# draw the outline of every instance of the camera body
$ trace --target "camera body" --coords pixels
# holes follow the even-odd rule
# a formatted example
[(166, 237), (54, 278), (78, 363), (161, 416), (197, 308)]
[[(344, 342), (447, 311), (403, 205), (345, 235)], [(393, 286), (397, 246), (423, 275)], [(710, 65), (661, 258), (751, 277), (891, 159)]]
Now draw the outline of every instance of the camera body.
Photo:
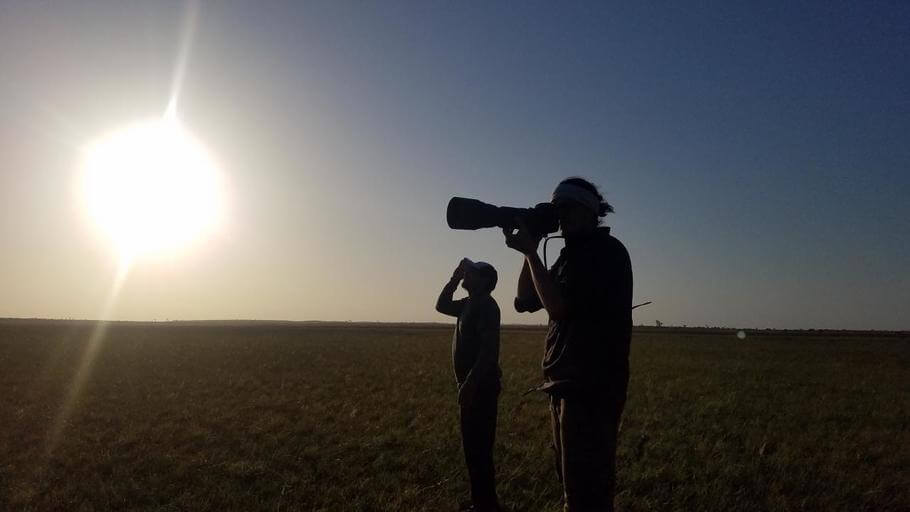
[(448, 226), (453, 229), (470, 230), (485, 228), (498, 227), (513, 230), (518, 228), (517, 219), (521, 219), (527, 227), (531, 235), (537, 237), (544, 237), (550, 233), (556, 232), (559, 228), (559, 221), (555, 206), (550, 203), (540, 203), (532, 208), (516, 208), (491, 205), (475, 199), (456, 197), (452, 197), (448, 203), (446, 216)]

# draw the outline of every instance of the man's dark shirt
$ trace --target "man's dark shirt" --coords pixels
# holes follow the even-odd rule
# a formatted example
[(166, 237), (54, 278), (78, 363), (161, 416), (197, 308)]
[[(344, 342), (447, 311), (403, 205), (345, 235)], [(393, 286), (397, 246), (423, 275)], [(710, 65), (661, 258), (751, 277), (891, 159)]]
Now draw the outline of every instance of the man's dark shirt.
[[(550, 271), (567, 306), (568, 316), (559, 321), (550, 320), (542, 366), (546, 380), (550, 382), (563, 381), (591, 392), (598, 392), (625, 398), (629, 369), (628, 357), (631, 333), (632, 273), (629, 255), (622, 243), (611, 235), (608, 227), (599, 227), (592, 234), (581, 237), (567, 237), (565, 246)], [(535, 311), (542, 307), (537, 296), (525, 302), (515, 300), (518, 310)]]
[[(498, 385), (501, 374), (498, 364), (499, 350), (500, 310), (495, 300), (490, 295), (474, 296), (452, 302), (452, 310), (448, 313), (458, 317), (452, 347), (454, 369), (457, 382), (462, 385), (483, 350), (490, 350), (489, 358), (492, 363), (486, 375), (477, 375), (479, 388), (489, 385)], [(483, 332), (488, 332), (485, 338)]]

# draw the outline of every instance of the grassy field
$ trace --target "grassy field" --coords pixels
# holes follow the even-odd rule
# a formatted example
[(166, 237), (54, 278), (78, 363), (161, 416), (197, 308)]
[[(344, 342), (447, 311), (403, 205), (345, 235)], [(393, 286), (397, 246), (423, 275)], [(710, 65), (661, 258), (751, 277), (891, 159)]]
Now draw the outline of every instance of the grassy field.
[[(0, 320), (0, 510), (454, 510), (467, 491), (458, 435), (450, 355), (450, 327), (271, 324), (111, 324), (89, 365), (82, 365), (94, 327), (92, 323)], [(905, 335), (755, 333), (740, 341), (728, 331), (637, 330), (633, 340), (630, 393), (620, 437), (617, 505), (620, 510), (741, 511), (785, 510), (910, 511), (910, 339)], [(559, 511), (560, 494), (548, 448), (549, 423), (544, 396), (520, 396), (538, 381), (543, 332), (536, 329), (506, 329), (503, 333), (501, 365), (505, 374), (496, 451), (500, 495), (505, 505), (520, 511)]]

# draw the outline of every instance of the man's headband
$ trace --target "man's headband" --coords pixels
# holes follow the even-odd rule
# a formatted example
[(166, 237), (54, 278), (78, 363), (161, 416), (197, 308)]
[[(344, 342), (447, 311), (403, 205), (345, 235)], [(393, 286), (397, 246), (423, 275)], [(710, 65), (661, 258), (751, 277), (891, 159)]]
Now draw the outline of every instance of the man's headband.
[(592, 210), (596, 215), (600, 216), (601, 206), (601, 202), (597, 195), (593, 193), (589, 190), (583, 187), (569, 183), (560, 183), (554, 191), (552, 197), (552, 203), (557, 204), (567, 200), (572, 200)]

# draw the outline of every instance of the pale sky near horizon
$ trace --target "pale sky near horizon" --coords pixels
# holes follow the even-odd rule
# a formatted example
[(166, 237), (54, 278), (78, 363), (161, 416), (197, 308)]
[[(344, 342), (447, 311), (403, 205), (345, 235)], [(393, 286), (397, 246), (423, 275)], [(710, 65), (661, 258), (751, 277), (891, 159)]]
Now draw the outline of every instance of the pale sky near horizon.
[[(201, 2), (195, 22), (187, 24), (187, 2), (1, 2), (0, 4), (0, 317), (155, 319), (234, 319), (447, 321), (432, 309), (437, 294), (461, 256), (488, 261), (501, 272), (496, 297), (506, 322), (544, 323), (544, 314), (518, 315), (511, 304), (522, 257), (504, 246), (499, 230), (452, 231), (445, 224), (445, 204), (453, 194), (516, 207), (545, 201), (560, 178), (584, 175), (599, 185), (617, 211), (604, 221), (631, 252), (636, 302), (655, 301), (634, 313), (635, 324), (714, 325), (736, 327), (910, 329), (910, 4), (903, 2), (737, 2), (612, 4), (388, 2)], [(90, 220), (80, 196), (80, 153), (88, 142), (129, 122), (160, 115), (169, 102), (183, 40), (188, 56), (177, 99), (178, 117), (211, 152), (227, 184), (225, 217), (217, 232), (165, 254), (136, 258), (109, 310), (105, 308), (118, 266), (118, 251)]]

